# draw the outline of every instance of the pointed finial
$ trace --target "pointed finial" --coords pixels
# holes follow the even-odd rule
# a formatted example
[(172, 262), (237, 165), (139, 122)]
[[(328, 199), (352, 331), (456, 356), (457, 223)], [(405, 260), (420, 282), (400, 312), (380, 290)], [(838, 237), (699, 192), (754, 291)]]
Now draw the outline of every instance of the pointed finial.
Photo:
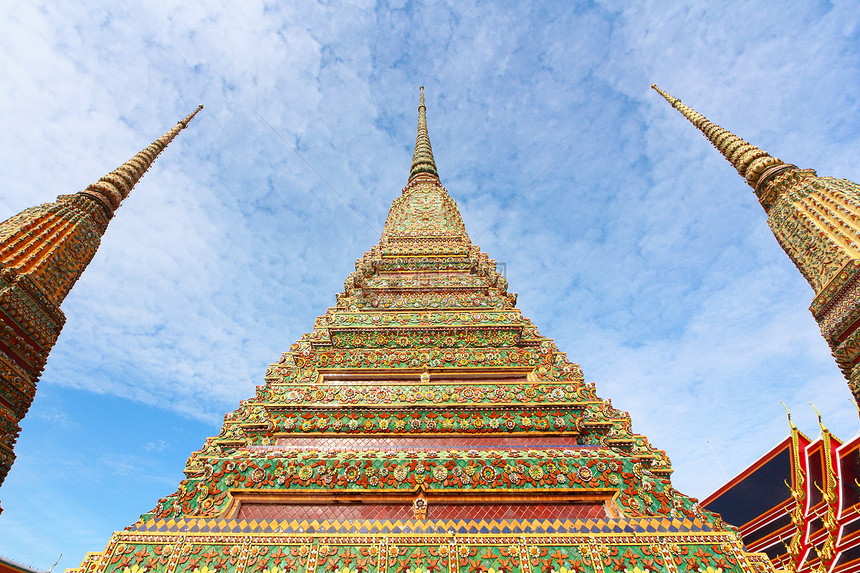
[[(711, 122), (701, 115), (685, 105), (678, 99), (667, 93), (653, 83), (651, 88), (656, 91), (706, 136), (709, 140), (726, 158), (746, 180), (753, 189), (757, 189), (762, 175), (765, 171), (777, 166), (791, 167), (779, 159), (771, 156), (766, 152), (738, 137), (727, 130)], [(771, 169), (767, 178), (775, 174)]]
[(821, 414), (820, 413), (817, 409), (812, 403), (808, 403), (814, 410), (816, 412), (818, 420), (819, 425), (822, 431), (822, 433), (824, 433), (828, 432), (827, 428), (823, 425), (822, 418)]
[(170, 130), (129, 160), (110, 173), (104, 176), (98, 181), (90, 185), (81, 193), (92, 197), (98, 200), (112, 213), (116, 211), (122, 201), (127, 197), (134, 186), (148, 169), (156, 158), (176, 136), (181, 130), (185, 128), (198, 112), (203, 109), (203, 105), (199, 105), (197, 109), (180, 121)]
[(854, 407), (858, 413), (858, 417), (860, 417), (860, 404), (857, 403), (857, 401), (850, 398), (846, 398)]
[(431, 147), (427, 128), (423, 86), (420, 86), (420, 92), (418, 129), (416, 143), (412, 162), (410, 170), (409, 181), (411, 181), (420, 174), (424, 173), (429, 174), (438, 179), (438, 175)]
[(780, 401), (780, 405), (781, 403), (785, 409), (787, 415), (788, 421), (792, 428), (794, 430), (795, 426), (791, 419), (791, 415), (789, 410), (784, 402)]

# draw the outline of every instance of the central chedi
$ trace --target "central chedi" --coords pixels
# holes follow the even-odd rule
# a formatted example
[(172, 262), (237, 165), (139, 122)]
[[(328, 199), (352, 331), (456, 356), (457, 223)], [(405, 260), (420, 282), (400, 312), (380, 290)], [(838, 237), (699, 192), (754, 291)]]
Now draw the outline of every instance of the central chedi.
[(596, 396), (593, 384), (585, 383), (581, 371), (515, 307), (516, 300), (493, 261), (470, 241), (457, 206), (440, 182), (429, 141), (422, 88), (416, 146), (407, 185), (392, 205), (379, 243), (358, 260), (334, 306), (266, 372), (266, 384), (225, 418), (222, 430), (189, 458), (180, 487), (132, 526), (114, 534), (104, 552), (88, 554), (78, 572), (176, 571), (193, 573), (259, 571), (271, 573), (559, 573), (614, 571), (771, 571), (764, 556), (745, 553), (734, 530), (671, 487), (668, 456), (631, 430), (629, 415)]

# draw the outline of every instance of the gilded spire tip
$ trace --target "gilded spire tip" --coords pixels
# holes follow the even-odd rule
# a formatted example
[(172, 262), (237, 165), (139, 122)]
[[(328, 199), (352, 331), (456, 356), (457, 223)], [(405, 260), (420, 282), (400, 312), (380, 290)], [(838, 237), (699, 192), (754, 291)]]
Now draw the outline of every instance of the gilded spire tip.
[(186, 117), (178, 122), (174, 127), (129, 160), (110, 173), (104, 176), (98, 181), (88, 186), (82, 193), (98, 200), (113, 214), (148, 169), (156, 158), (176, 136), (180, 131), (186, 127), (199, 111), (203, 109), (203, 105), (199, 105), (195, 110)]
[(198, 112), (202, 110), (204, 106), (201, 103), (196, 109), (185, 118), (179, 122), (183, 128), (187, 127), (187, 124), (195, 117)]
[(676, 102), (681, 101), (673, 97), (660, 88), (655, 84), (651, 84), (651, 88), (656, 91), (674, 107)]
[(426, 120), (426, 110), (424, 96), (424, 88), (420, 85), (419, 90), (420, 95), (419, 102), (419, 114), (417, 138), (411, 166), (410, 170), (409, 181), (411, 181), (420, 174), (428, 174), (438, 179), (438, 174), (430, 143)]
[(757, 189), (760, 183), (759, 179), (766, 170), (773, 172), (770, 168), (785, 164), (784, 162), (771, 156), (766, 152), (742, 139), (725, 129), (711, 122), (706, 118), (660, 88), (655, 83), (650, 86), (706, 136), (709, 140), (724, 156), (746, 180), (753, 189)]

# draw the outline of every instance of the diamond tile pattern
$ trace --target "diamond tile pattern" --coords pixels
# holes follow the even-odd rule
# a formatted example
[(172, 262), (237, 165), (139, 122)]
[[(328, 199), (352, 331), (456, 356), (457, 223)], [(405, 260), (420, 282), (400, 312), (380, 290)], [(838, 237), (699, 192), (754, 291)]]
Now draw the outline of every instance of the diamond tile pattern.
[[(466, 384), (477, 381), (485, 385), (526, 383), (528, 380), (527, 375), (520, 373), (513, 373), (503, 376), (494, 376), (483, 373), (477, 376), (468, 377), (461, 377), (447, 376), (443, 373), (433, 373), (432, 384)], [(351, 373), (326, 372), (322, 377), (321, 384), (335, 384), (339, 386), (361, 386), (374, 385), (386, 387), (397, 387), (398, 383), (388, 378), (382, 377), (376, 378), (371, 375), (358, 375)], [(456, 277), (461, 275), (457, 273), (443, 273), (436, 276), (451, 276)], [(414, 384), (414, 380), (400, 383), (407, 384)], [(450, 290), (451, 286), (446, 286), (443, 290)], [(391, 273), (380, 273), (384, 275)]]
[(512, 449), (525, 448), (530, 449), (577, 448), (575, 437), (569, 436), (509, 436), (505, 435), (489, 436), (473, 436), (461, 434), (453, 437), (425, 437), (419, 436), (385, 437), (313, 437), (313, 436), (278, 438), (276, 448), (268, 447), (260, 447), (255, 449), (345, 450), (403, 450), (434, 451), (454, 449)]
[(564, 504), (533, 504), (523, 503), (509, 504), (489, 503), (487, 504), (430, 504), (428, 508), (428, 518), (433, 519), (548, 519), (555, 518), (572, 519), (605, 518), (607, 514), (602, 503)]
[(179, 532), (267, 533), (293, 532), (298, 533), (402, 533), (406, 528), (415, 533), (435, 533), (447, 531), (462, 533), (486, 532), (491, 533), (559, 533), (566, 532), (580, 535), (594, 533), (606, 534), (623, 533), (681, 533), (714, 531), (710, 525), (699, 520), (659, 518), (644, 518), (540, 519), (461, 520), (453, 519), (401, 519), (395, 520), (373, 519), (352, 520), (284, 519), (247, 519), (193, 518), (189, 519), (158, 519), (131, 527), (131, 531), (158, 532), (164, 533)]
[[(607, 514), (602, 503), (553, 504), (543, 503), (517, 503), (507, 504), (489, 501), (487, 503), (475, 504), (429, 503), (427, 519), (473, 519), (477, 520), (498, 519), (581, 519), (606, 518)], [(312, 520), (375, 519), (397, 520), (410, 519), (414, 516), (410, 504), (333, 504), (329, 505), (291, 504), (242, 503), (236, 519), (293, 519)]]
[(410, 504), (339, 504), (323, 505), (243, 503), (240, 508), (237, 519), (296, 519), (319, 520), (358, 519), (410, 519), (414, 516)]

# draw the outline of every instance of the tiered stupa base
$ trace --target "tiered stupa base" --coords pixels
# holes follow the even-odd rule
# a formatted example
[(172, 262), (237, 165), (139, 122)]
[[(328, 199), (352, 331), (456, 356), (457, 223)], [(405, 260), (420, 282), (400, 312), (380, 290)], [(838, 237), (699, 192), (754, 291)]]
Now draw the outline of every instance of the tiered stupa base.
[(642, 435), (633, 433), (629, 415), (599, 397), (577, 367), (515, 307), (516, 298), (488, 255), (470, 241), (457, 206), (439, 180), (430, 145), (422, 93), (415, 151), (408, 184), (393, 202), (379, 243), (357, 261), (334, 305), (266, 372), (265, 385), (226, 417), (222, 429), (189, 458), (178, 490), (164, 498), (132, 528), (114, 535), (104, 553), (89, 556), (77, 573), (228, 573), (250, 571), (270, 573), (431, 573), (736, 572), (773, 571), (764, 556), (745, 554), (736, 530), (671, 486), (671, 461)]

